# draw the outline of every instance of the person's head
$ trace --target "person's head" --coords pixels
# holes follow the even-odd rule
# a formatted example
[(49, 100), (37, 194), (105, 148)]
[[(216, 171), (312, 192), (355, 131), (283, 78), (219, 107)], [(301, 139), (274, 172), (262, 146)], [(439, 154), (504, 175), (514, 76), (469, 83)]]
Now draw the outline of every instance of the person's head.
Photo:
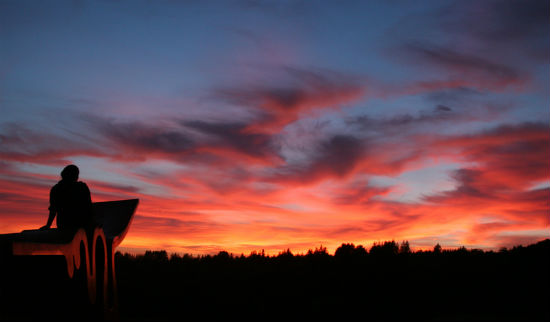
[(79, 170), (78, 167), (72, 164), (67, 166), (62, 170), (61, 174), (62, 180), (68, 181), (72, 181), (76, 182), (78, 179), (79, 174)]

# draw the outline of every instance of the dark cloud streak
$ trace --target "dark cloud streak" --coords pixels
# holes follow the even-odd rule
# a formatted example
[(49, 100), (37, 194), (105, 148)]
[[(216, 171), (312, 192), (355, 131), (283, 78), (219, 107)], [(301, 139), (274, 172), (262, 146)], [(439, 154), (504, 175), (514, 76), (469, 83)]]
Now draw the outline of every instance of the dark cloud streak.
[(311, 154), (306, 161), (294, 164), (288, 164), (276, 169), (275, 175), (269, 179), (277, 182), (278, 181), (286, 181), (302, 183), (304, 184), (318, 181), (327, 177), (344, 178), (353, 171), (365, 155), (367, 146), (365, 142), (354, 136), (348, 135), (335, 135), (313, 147)]
[(202, 144), (211, 144), (223, 148), (233, 149), (247, 155), (257, 157), (266, 157), (275, 155), (276, 151), (272, 143), (272, 138), (270, 135), (257, 133), (247, 133), (246, 129), (248, 125), (244, 123), (218, 123), (202, 121), (184, 121), (180, 123), (188, 128), (196, 130), (207, 135), (212, 138), (212, 142)]

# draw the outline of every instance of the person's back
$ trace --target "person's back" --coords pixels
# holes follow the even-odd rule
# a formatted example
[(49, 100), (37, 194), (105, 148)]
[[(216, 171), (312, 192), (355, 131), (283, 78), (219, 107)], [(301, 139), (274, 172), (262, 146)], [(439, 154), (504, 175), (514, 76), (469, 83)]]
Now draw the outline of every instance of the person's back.
[(57, 215), (57, 225), (58, 229), (68, 231), (73, 231), (79, 228), (88, 226), (91, 222), (92, 216), (90, 191), (85, 183), (77, 181), (79, 172), (77, 167), (73, 165), (68, 165), (61, 173), (62, 179), (50, 190), (50, 212), (47, 224), (41, 229), (49, 229), (55, 216)]
[(57, 213), (57, 227), (61, 229), (84, 227), (88, 222), (91, 215), (91, 201), (89, 189), (85, 183), (81, 182), (73, 182), (61, 180), (52, 189), (50, 195), (50, 210), (55, 210)]

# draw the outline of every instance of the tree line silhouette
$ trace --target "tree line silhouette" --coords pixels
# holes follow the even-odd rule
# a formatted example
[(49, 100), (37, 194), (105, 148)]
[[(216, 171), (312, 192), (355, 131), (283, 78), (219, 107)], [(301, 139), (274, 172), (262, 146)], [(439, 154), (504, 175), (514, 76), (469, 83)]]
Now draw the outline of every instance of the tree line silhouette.
[(233, 319), (252, 320), (351, 318), (367, 321), (427, 320), (434, 321), (460, 321), (483, 320), (506, 321), (547, 321), (550, 317), (550, 239), (535, 244), (491, 251), (464, 248), (444, 249), (438, 244), (431, 251), (412, 251), (408, 242), (387, 241), (375, 244), (368, 250), (362, 246), (344, 242), (331, 256), (323, 246), (302, 254), (294, 254), (288, 249), (270, 257), (263, 251), (237, 256), (222, 251), (215, 255), (198, 256), (169, 254), (165, 251), (148, 251), (140, 255), (116, 253), (116, 262), (122, 318), (130, 320), (150, 319), (189, 320)]

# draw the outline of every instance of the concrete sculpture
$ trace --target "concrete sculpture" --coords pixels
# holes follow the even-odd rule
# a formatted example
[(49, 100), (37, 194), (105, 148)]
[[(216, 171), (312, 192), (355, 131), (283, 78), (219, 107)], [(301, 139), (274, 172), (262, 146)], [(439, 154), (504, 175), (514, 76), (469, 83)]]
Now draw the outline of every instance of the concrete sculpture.
[[(79, 229), (73, 234), (56, 229), (42, 230), (28, 230), (17, 233), (0, 235), (0, 261), (2, 272), (0, 288), (0, 301), (3, 306), (3, 311), (15, 314), (25, 314), (27, 311), (17, 312), (17, 307), (25, 307), (25, 303), (14, 303), (24, 301), (30, 308), (37, 307), (47, 311), (61, 307), (61, 311), (88, 313), (98, 318), (116, 319), (118, 304), (114, 256), (116, 247), (122, 242), (128, 230), (138, 204), (138, 199), (125, 200), (93, 203), (92, 207), (94, 226)], [(54, 296), (61, 299), (49, 298)]]

